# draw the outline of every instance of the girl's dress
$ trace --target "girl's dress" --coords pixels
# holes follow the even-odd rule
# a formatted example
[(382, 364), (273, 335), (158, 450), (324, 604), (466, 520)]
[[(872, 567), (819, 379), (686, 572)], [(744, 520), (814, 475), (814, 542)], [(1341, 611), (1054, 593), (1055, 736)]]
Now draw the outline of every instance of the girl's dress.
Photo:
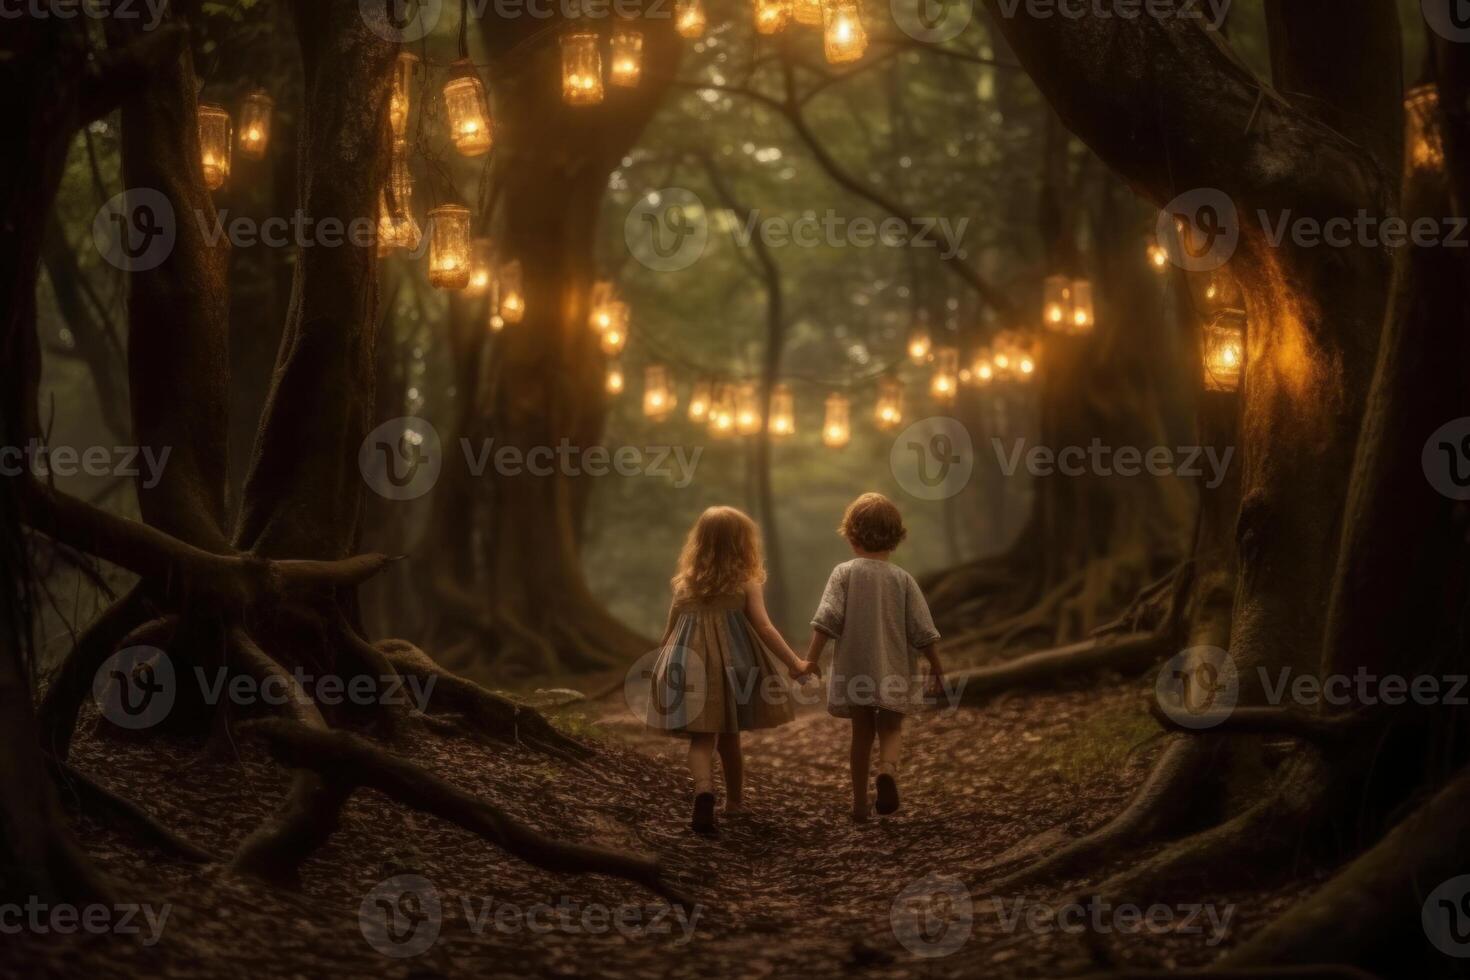
[(647, 723), (651, 727), (677, 734), (730, 733), (779, 726), (794, 719), (791, 693), (784, 679), (777, 671), (780, 663), (759, 638), (744, 611), (746, 599), (743, 593), (705, 598), (675, 598), (660, 651), (652, 671)]

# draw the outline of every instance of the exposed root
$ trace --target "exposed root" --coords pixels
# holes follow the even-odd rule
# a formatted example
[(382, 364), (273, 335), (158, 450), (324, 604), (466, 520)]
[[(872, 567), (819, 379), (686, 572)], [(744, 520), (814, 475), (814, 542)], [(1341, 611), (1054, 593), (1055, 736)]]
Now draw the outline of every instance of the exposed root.
[(1068, 646), (1024, 655), (1007, 662), (956, 672), (948, 680), (961, 690), (961, 703), (977, 704), (1002, 691), (1022, 686), (1041, 686), (1075, 679), (1090, 671), (1105, 670), (1132, 672), (1144, 669), (1161, 658), (1168, 648), (1170, 638), (1164, 634), (1147, 633), (1121, 637), (1096, 637)]
[(119, 825), (147, 844), (157, 847), (185, 861), (198, 864), (217, 863), (222, 860), (219, 856), (187, 840), (154, 818), (134, 802), (117, 794), (98, 783), (89, 776), (67, 763), (52, 761), (51, 768), (63, 801), (72, 800), (79, 810)]
[(450, 821), (494, 843), (533, 866), (554, 872), (605, 874), (633, 881), (676, 904), (686, 901), (663, 882), (657, 862), (651, 858), (593, 846), (555, 840), (519, 822), (494, 805), (462, 791), (424, 769), (381, 750), (362, 738), (343, 732), (328, 732), (281, 720), (265, 720), (244, 725), (245, 730), (263, 737), (271, 755), (286, 765), (309, 768), (348, 793), (358, 786), (374, 789), (403, 804)]
[(1195, 724), (1187, 728), (1181, 725), (1155, 701), (1151, 703), (1151, 714), (1167, 729), (1190, 731), (1200, 728), (1203, 735), (1285, 735), (1323, 746), (1344, 741), (1362, 728), (1365, 719), (1348, 714), (1326, 715), (1284, 707), (1254, 706), (1223, 708), (1214, 713), (1209, 712), (1197, 713), (1190, 718)]

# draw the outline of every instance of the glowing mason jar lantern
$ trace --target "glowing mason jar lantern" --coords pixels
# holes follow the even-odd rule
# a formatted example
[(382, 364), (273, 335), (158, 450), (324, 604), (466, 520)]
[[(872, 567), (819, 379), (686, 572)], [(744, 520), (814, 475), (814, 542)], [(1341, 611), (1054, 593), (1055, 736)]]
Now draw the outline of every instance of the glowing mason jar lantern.
[(928, 329), (924, 327), (917, 327), (910, 333), (907, 344), (907, 352), (910, 360), (915, 364), (926, 364), (932, 349), (932, 340)]
[(198, 128), (204, 181), (208, 190), (216, 190), (224, 186), (228, 179), (231, 167), (231, 121), (228, 112), (220, 105), (202, 102), (198, 107)]
[(409, 169), (406, 145), (403, 141), (395, 141), (390, 168), (389, 181), (381, 194), (378, 233), (378, 251), (381, 256), (394, 249), (416, 250), (421, 242), (422, 232), (411, 210), (411, 202), (413, 183)]
[(762, 421), (759, 403), (757, 386), (752, 383), (744, 383), (739, 386), (736, 395), (735, 430), (743, 435), (753, 435), (761, 430)]
[(524, 289), (524, 276), (522, 266), (519, 260), (512, 260), (501, 265), (497, 277), (500, 294), (499, 313), (506, 323), (513, 324), (520, 323), (526, 313), (526, 301)]
[(711, 384), (707, 381), (697, 381), (693, 387), (688, 408), (688, 417), (692, 422), (700, 423), (708, 421), (711, 411), (711, 405), (713, 393)]
[(794, 435), (796, 430), (793, 392), (787, 384), (777, 384), (771, 393), (769, 424), (769, 431), (773, 437), (788, 437)]
[(834, 64), (846, 63), (860, 59), (865, 52), (868, 38), (861, 22), (858, 3), (854, 0), (827, 0), (824, 11), (824, 50), (827, 62)]
[(874, 416), (876, 425), (882, 430), (890, 430), (898, 426), (903, 421), (903, 385), (895, 378), (885, 378), (880, 381)]
[(823, 0), (794, 0), (792, 15), (794, 20), (799, 24), (807, 26), (821, 26), (824, 21), (824, 5)]
[(643, 400), (643, 409), (645, 416), (657, 420), (665, 419), (676, 406), (676, 398), (668, 367), (660, 364), (654, 364), (646, 366)]
[(616, 395), (622, 393), (625, 387), (625, 379), (621, 365), (616, 361), (610, 361), (607, 367), (605, 386), (607, 393)]
[(956, 395), (958, 387), (958, 350), (953, 347), (941, 347), (935, 351), (935, 369), (931, 378), (930, 391), (935, 398), (944, 401), (952, 400)]
[(1245, 359), (1245, 338), (1246, 316), (1242, 310), (1222, 310), (1214, 315), (1203, 327), (1202, 337), (1203, 381), (1207, 391), (1232, 392), (1238, 389)]
[(401, 51), (398, 55), (395, 63), (390, 92), (389, 112), (391, 132), (395, 139), (402, 139), (406, 137), (411, 103), (411, 84), (413, 75), (419, 60), (417, 56), (407, 51)]
[(571, 105), (592, 105), (600, 103), (604, 96), (601, 54), (596, 33), (578, 32), (562, 36), (561, 43), (563, 91), (564, 102)]
[(601, 348), (605, 354), (616, 354), (621, 352), (627, 344), (628, 332), (626, 324), (626, 317), (621, 317), (601, 333)]
[(626, 28), (619, 28), (613, 32), (610, 45), (611, 57), (609, 72), (609, 80), (611, 84), (626, 87), (637, 86), (641, 76), (643, 37), (641, 32)]
[(991, 352), (988, 348), (982, 348), (973, 355), (968, 373), (968, 382), (977, 387), (989, 385), (995, 379), (995, 369)]
[(464, 156), (473, 157), (487, 153), (493, 144), (488, 103), (483, 84), (468, 61), (462, 59), (453, 66), (452, 75), (443, 90), (450, 135), (458, 151)]
[(702, 0), (678, 0), (675, 7), (676, 29), (681, 36), (687, 39), (697, 39), (702, 37), (707, 25), (707, 17)]
[(489, 293), (494, 280), (494, 252), (492, 242), (487, 238), (476, 238), (471, 242), (469, 279), (466, 289), (466, 296), (483, 296)]
[(1034, 356), (1028, 352), (1022, 351), (1016, 356), (1016, 373), (1017, 379), (1024, 382), (1029, 380), (1034, 376), (1036, 369), (1036, 362)]
[(493, 333), (497, 333), (503, 329), (506, 323), (500, 312), (500, 302), (499, 285), (492, 275), (488, 290), (487, 315), (487, 327)]
[(610, 281), (601, 280), (594, 283), (589, 299), (589, 312), (588, 319), (589, 327), (596, 333), (603, 333), (613, 325), (614, 311), (611, 305), (616, 301), (613, 285)]
[(1043, 282), (1043, 321), (1049, 329), (1064, 332), (1069, 329), (1073, 310), (1072, 281), (1064, 275), (1050, 275)]
[(776, 34), (785, 28), (791, 15), (791, 9), (789, 0), (755, 0), (754, 16), (757, 32), (764, 35)]
[(850, 442), (851, 435), (850, 414), (850, 403), (848, 397), (834, 392), (826, 398), (824, 415), (823, 438), (824, 445), (831, 448), (843, 448)]
[(443, 205), (429, 211), (430, 230), (429, 255), (429, 280), (432, 286), (443, 289), (465, 289), (470, 280), (470, 210), (462, 205)]
[(1413, 87), (1405, 95), (1405, 110), (1408, 130), (1406, 145), (1407, 157), (1412, 168), (1439, 170), (1445, 166), (1445, 154), (1440, 123), (1440, 101), (1437, 85), (1431, 83)]
[(717, 435), (732, 435), (735, 430), (735, 417), (736, 413), (735, 394), (729, 385), (720, 385), (715, 394), (709, 414), (710, 425), (713, 433)]
[(1146, 253), (1148, 262), (1151, 268), (1160, 273), (1166, 271), (1169, 264), (1169, 254), (1167, 249), (1155, 239), (1149, 243)]
[(1090, 332), (1095, 325), (1095, 313), (1092, 284), (1087, 278), (1074, 279), (1071, 285), (1071, 307), (1069, 327), (1070, 332), (1078, 334)]
[(264, 89), (255, 89), (242, 101), (239, 113), (239, 149), (242, 156), (252, 159), (262, 159), (266, 153), (269, 141), (273, 110), (273, 100)]

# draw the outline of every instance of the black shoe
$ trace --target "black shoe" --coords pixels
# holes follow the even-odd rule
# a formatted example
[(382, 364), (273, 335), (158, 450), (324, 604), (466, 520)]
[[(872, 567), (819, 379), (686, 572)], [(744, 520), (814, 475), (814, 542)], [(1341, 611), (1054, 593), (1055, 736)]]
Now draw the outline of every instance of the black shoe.
[(897, 786), (894, 777), (886, 773), (877, 775), (876, 784), (877, 795), (875, 809), (879, 815), (889, 815), (897, 811), (901, 805)]
[(716, 832), (715, 815), (715, 807), (716, 803), (714, 794), (710, 792), (702, 792), (695, 796), (691, 826), (694, 832), (704, 835), (712, 835)]

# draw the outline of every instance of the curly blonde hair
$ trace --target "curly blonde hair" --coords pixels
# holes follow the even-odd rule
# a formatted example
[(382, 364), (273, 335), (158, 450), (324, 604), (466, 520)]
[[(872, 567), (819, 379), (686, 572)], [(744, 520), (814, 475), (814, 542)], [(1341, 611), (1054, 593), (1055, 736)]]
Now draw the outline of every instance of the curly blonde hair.
[(714, 506), (704, 511), (690, 530), (680, 555), (672, 586), (676, 597), (698, 599), (741, 592), (748, 583), (765, 581), (764, 557), (759, 528), (749, 516), (737, 509), (725, 506)]
[(882, 553), (894, 550), (907, 536), (900, 511), (885, 495), (870, 491), (861, 495), (848, 506), (838, 529), (839, 533), (853, 545), (871, 553)]

